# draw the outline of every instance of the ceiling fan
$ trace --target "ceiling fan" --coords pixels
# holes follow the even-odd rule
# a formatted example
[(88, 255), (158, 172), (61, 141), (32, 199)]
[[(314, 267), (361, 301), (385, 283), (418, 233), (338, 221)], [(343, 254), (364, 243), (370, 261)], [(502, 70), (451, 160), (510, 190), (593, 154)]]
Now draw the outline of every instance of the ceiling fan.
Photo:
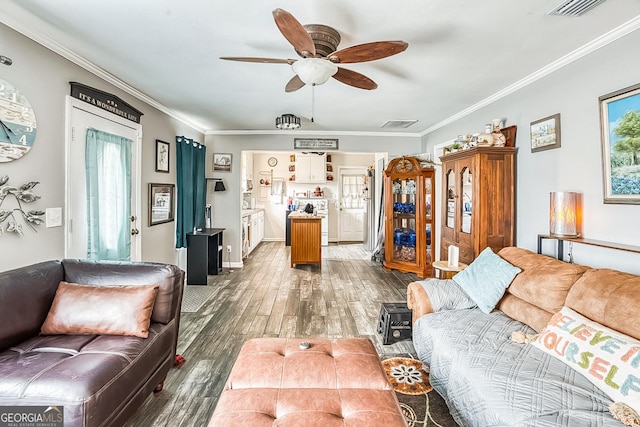
[(380, 59), (400, 53), (407, 49), (408, 43), (401, 41), (380, 41), (357, 45), (336, 51), (340, 38), (338, 31), (329, 26), (317, 24), (303, 25), (287, 11), (278, 8), (273, 11), (274, 20), (280, 31), (293, 47), (302, 60), (252, 57), (220, 57), (220, 59), (247, 62), (289, 64), (296, 75), (288, 82), (285, 88), (285, 92), (294, 92), (307, 84), (316, 85), (323, 84), (331, 77), (345, 84), (361, 89), (372, 90), (377, 88), (377, 84), (372, 80), (364, 75), (337, 65), (342, 64), (365, 62)]

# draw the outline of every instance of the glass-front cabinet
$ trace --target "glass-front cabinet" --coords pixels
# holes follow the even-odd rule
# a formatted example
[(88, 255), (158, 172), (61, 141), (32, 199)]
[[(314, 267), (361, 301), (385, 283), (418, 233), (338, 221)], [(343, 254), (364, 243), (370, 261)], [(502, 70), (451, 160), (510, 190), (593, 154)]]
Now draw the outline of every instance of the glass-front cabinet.
[(384, 173), (385, 215), (385, 259), (384, 264), (387, 269), (394, 269), (404, 272), (412, 272), (421, 277), (429, 277), (432, 273), (432, 263), (434, 259), (434, 251), (432, 233), (434, 229), (434, 169), (430, 167), (423, 167), (418, 159), (410, 157), (392, 159)]
[(467, 264), (471, 263), (485, 247), (491, 247), (494, 253), (507, 246), (512, 246), (515, 240), (514, 213), (515, 206), (514, 181), (515, 159), (516, 149), (512, 147), (476, 147), (442, 156), (443, 191), (442, 200), (446, 205), (442, 212), (440, 252), (440, 260), (447, 260), (449, 247), (453, 245), (459, 247), (459, 260)]

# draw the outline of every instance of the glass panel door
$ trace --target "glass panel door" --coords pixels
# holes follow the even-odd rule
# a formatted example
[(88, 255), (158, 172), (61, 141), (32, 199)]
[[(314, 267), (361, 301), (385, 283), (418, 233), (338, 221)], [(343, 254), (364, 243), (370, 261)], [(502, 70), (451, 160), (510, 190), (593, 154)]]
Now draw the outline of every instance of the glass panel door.
[(447, 203), (446, 210), (447, 214), (446, 221), (446, 226), (450, 228), (454, 228), (455, 224), (455, 183), (455, 174), (453, 170), (450, 170), (447, 174), (446, 178), (447, 184)]
[(432, 249), (431, 251), (432, 234), (431, 226), (433, 221), (432, 214), (433, 216), (432, 203), (433, 191), (432, 186), (431, 179), (425, 179), (425, 190), (424, 198), (425, 202), (425, 212), (426, 250), (426, 257), (427, 255), (426, 263), (430, 264), (434, 261), (431, 258)]
[(395, 179), (393, 182), (393, 224), (394, 234), (393, 259), (397, 261), (416, 263), (416, 179)]
[(465, 167), (462, 172), (461, 177), (462, 200), (460, 205), (461, 223), (461, 232), (471, 234), (472, 216), (472, 177), (471, 170), (467, 167)]

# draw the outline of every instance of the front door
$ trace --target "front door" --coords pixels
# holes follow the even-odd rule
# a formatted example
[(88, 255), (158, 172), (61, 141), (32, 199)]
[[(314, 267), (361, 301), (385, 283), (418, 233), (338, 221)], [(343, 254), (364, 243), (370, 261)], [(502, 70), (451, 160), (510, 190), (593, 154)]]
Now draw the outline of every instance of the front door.
[[(93, 128), (114, 135), (123, 137), (131, 141), (131, 188), (130, 201), (131, 211), (127, 213), (120, 213), (118, 218), (111, 217), (108, 222), (100, 225), (99, 230), (109, 240), (114, 233), (109, 227), (113, 224), (128, 222), (130, 226), (130, 253), (123, 257), (135, 261), (141, 260), (140, 229), (141, 223), (139, 217), (141, 203), (140, 198), (139, 154), (142, 131), (141, 126), (71, 97), (67, 97), (67, 160), (66, 173), (67, 177), (66, 208), (65, 258), (88, 258), (88, 229), (89, 219), (87, 197), (87, 178), (85, 156), (85, 149), (87, 141), (87, 130)], [(120, 192), (115, 191), (109, 198), (109, 204), (119, 204)], [(109, 177), (101, 175), (102, 184), (109, 184)]]
[(340, 168), (339, 175), (339, 197), (340, 203), (338, 228), (339, 226), (339, 241), (354, 241), (359, 242), (363, 241), (364, 220), (365, 210), (365, 196), (364, 189), (365, 177), (367, 172), (365, 167), (357, 168)]

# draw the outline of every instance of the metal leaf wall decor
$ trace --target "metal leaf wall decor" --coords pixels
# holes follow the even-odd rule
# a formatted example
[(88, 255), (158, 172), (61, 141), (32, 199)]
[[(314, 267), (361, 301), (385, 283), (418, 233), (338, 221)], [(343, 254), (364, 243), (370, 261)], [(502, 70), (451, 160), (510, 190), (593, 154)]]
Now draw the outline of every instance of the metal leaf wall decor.
[[(22, 217), (24, 223), (28, 226), (35, 232), (37, 232), (35, 226), (44, 223), (42, 216), (46, 213), (42, 210), (27, 210), (23, 209), (23, 204), (32, 203), (41, 198), (31, 190), (40, 182), (34, 181), (29, 182), (19, 187), (12, 186), (8, 184), (9, 176), (5, 175), (0, 180), (0, 236), (5, 232), (12, 232), (22, 236), (23, 234), (23, 228), (22, 223), (17, 221), (17, 218)], [(13, 205), (18, 207), (8, 208), (2, 208), (7, 200), (14, 202)]]

